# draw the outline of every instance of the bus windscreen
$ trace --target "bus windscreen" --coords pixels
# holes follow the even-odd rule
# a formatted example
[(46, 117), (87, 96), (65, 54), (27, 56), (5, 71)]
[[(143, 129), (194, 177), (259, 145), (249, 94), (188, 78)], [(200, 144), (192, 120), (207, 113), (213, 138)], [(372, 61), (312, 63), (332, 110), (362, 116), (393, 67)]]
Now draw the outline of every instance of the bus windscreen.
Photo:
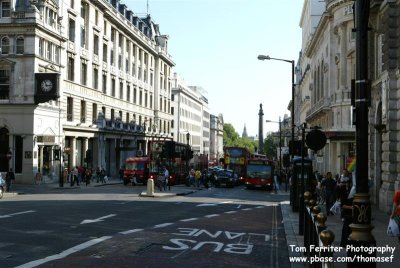
[(272, 166), (268, 165), (264, 165), (258, 164), (259, 165), (252, 164), (248, 164), (247, 169), (247, 177), (250, 178), (266, 179), (272, 177)]

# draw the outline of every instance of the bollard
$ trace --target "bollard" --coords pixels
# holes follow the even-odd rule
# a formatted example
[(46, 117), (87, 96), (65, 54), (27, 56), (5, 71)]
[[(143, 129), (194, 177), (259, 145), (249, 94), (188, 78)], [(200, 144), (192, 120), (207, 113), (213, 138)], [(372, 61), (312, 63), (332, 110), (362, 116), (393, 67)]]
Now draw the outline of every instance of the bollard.
[(147, 196), (154, 196), (154, 180), (152, 179), (148, 179), (147, 184)]
[[(324, 247), (328, 247), (331, 246), (335, 238), (335, 236), (333, 232), (329, 230), (326, 229), (321, 232), (319, 236), (320, 236), (320, 240), (321, 240)], [(320, 253), (320, 256), (323, 257), (333, 257), (333, 251), (331, 251), (327, 250)], [(332, 262), (323, 262), (321, 266), (324, 267), (328, 268), (332, 268), (334, 267), (334, 263)]]

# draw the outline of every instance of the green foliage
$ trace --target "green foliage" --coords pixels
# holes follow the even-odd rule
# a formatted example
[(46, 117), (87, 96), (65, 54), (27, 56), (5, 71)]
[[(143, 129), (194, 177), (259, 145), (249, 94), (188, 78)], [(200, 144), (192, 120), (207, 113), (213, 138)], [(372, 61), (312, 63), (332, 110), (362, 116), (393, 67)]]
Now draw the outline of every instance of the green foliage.
[(243, 138), (236, 132), (234, 128), (231, 124), (227, 123), (228, 124), (224, 124), (223, 131), (224, 129), (223, 138), (223, 145), (224, 147), (229, 146), (227, 147), (234, 146), (238, 146), (247, 148), (250, 152), (254, 152), (255, 151), (255, 147), (257, 146), (255, 141), (248, 138)]
[(279, 137), (278, 139), (271, 134), (273, 133), (268, 133), (268, 134), (264, 141), (264, 152), (267, 156), (269, 158), (276, 158), (277, 154), (277, 150), (279, 142)]

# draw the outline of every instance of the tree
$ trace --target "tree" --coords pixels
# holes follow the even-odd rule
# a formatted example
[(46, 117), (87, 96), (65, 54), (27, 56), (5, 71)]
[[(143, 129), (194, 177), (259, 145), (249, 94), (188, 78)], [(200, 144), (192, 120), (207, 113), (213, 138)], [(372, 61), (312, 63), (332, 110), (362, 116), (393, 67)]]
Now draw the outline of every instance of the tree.
[(276, 158), (277, 154), (277, 150), (279, 146), (279, 145), (276, 144), (279, 143), (279, 137), (278, 140), (271, 134), (273, 133), (268, 133), (267, 136), (264, 141), (264, 151), (268, 158), (272, 158), (270, 159)]
[(244, 138), (240, 137), (238, 133), (237, 133), (232, 125), (228, 123), (227, 122), (224, 126), (223, 143), (224, 147), (229, 147), (234, 146), (243, 147), (247, 148), (252, 154), (255, 150), (256, 146), (256, 142), (248, 138)]

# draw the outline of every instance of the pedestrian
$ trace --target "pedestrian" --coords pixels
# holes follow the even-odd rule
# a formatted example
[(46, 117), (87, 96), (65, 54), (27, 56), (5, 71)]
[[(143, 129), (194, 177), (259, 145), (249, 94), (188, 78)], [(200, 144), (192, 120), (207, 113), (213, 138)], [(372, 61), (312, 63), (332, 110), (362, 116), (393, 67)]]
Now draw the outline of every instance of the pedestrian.
[[(390, 218), (394, 220), (400, 228), (400, 190), (399, 190), (395, 192), (393, 200), (393, 205), (392, 212)], [(400, 236), (398, 236), (399, 242), (400, 244)]]
[(200, 186), (201, 172), (200, 170), (196, 170), (195, 173), (195, 183), (197, 188), (201, 187)]
[(124, 172), (124, 168), (122, 165), (119, 170), (119, 179), (122, 180), (123, 180)]
[(335, 201), (336, 183), (335, 178), (334, 180), (331, 172), (327, 172), (326, 176), (327, 177), (323, 179), (321, 183), (322, 191), (324, 192), (326, 205), (326, 211), (328, 216), (330, 215), (334, 215), (330, 210), (333, 205)]
[(6, 175), (6, 180), (5, 178), (6, 183), (6, 187), (5, 191), (8, 192), (9, 192), (11, 187), (11, 183), (15, 181), (15, 175), (12, 168), (10, 168)]
[(164, 168), (164, 182), (163, 180), (164, 191), (166, 191), (166, 187), (168, 186), (168, 190), (171, 190), (170, 183), (170, 178), (169, 178), (170, 176), (168, 168), (165, 165)]
[(352, 220), (352, 209), (353, 197), (349, 195), (352, 187), (352, 182), (349, 177), (343, 176), (341, 179), (341, 184), (338, 193), (339, 193), (339, 197), (341, 204), (341, 218), (343, 223), (341, 239), (340, 246), (345, 248), (348, 243), (348, 238), (351, 233), (351, 230), (349, 226), (351, 224)]
[(91, 168), (87, 168), (85, 172), (85, 179), (86, 185), (87, 187), (90, 183), (92, 175), (92, 171)]
[(193, 168), (189, 171), (188, 180), (188, 186), (194, 185), (195, 175), (195, 171)]

